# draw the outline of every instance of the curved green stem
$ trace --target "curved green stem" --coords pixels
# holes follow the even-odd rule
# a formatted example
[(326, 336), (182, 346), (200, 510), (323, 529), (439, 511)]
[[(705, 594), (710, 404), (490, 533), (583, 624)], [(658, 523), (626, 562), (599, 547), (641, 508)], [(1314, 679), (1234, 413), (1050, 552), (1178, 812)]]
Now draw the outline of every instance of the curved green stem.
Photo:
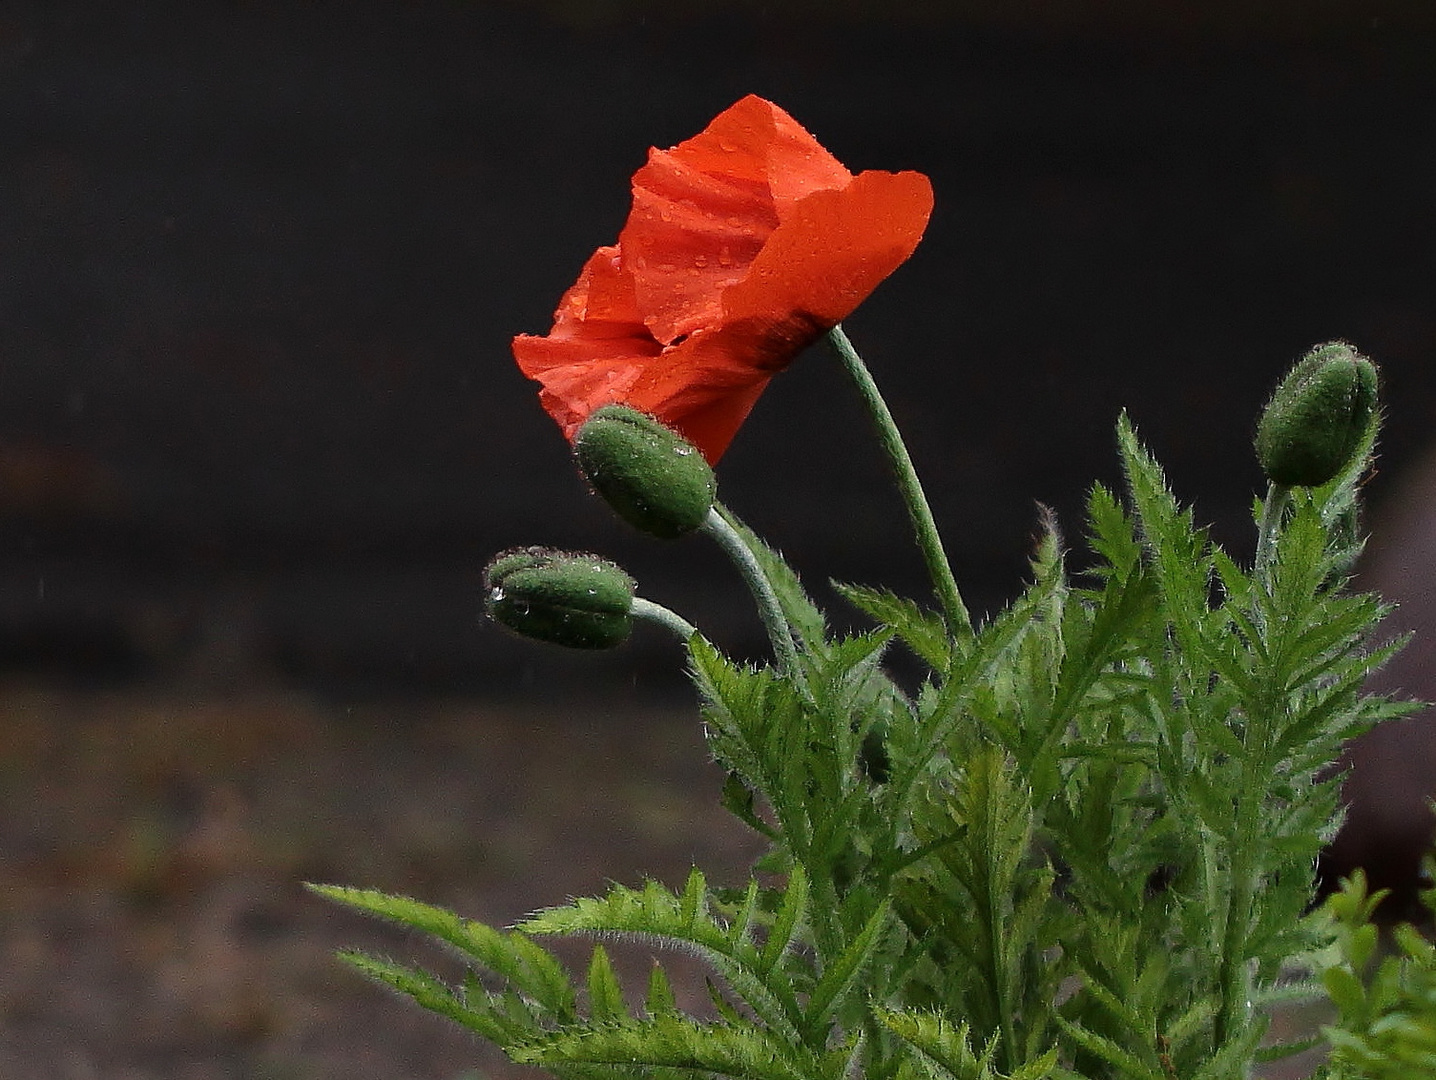
[(950, 633), (971, 632), (971, 618), (959, 590), (940, 537), (934, 517), (896, 423), (868, 369), (839, 325), (828, 332), (828, 339), (853, 380), (870, 414), (893, 471)]
[(754, 597), (778, 661), (780, 670), (795, 673), (798, 669), (797, 649), (791, 629), (774, 590), (756, 557), (739, 534), (726, 519), (715, 504), (699, 529), (718, 543), (738, 568)]
[(1270, 575), (1275, 557), (1282, 519), (1291, 499), (1291, 487), (1271, 482), (1269, 486), (1260, 521), (1258, 543), (1254, 564), (1254, 574), (1258, 584), (1270, 592), (1271, 588)]
[(640, 597), (633, 597), (630, 613), (633, 617), (642, 619), (660, 626), (670, 631), (683, 643), (689, 642), (698, 632), (696, 627), (668, 608)]

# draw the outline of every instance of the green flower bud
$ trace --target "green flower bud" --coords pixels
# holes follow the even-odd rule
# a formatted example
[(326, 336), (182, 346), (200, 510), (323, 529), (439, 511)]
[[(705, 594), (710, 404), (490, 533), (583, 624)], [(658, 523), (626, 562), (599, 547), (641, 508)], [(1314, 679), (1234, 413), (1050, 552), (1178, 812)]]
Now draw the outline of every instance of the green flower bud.
[(596, 410), (579, 430), (573, 444), (579, 468), (597, 493), (627, 522), (643, 532), (666, 539), (682, 536), (702, 524), (712, 507), (717, 485), (712, 469), (696, 447), (653, 418), (627, 406), (613, 405)]
[(503, 552), (491, 561), (485, 571), (485, 608), (491, 618), (519, 635), (572, 648), (603, 649), (619, 645), (629, 636), (635, 587), (633, 580), (618, 566), (595, 555), (557, 551), (537, 546)]
[(1255, 439), (1256, 454), (1266, 475), (1274, 483), (1290, 486), (1318, 486), (1329, 482), (1347, 465), (1358, 448), (1376, 407), (1378, 378), (1375, 366), (1343, 341), (1316, 346), (1294, 366), (1281, 383), (1263, 412)]

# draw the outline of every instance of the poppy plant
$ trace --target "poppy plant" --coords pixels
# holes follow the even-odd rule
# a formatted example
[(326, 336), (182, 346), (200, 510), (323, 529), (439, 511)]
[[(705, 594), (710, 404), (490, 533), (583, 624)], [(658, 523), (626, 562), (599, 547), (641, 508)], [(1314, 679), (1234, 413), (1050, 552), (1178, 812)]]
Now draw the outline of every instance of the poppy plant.
[(519, 335), (512, 346), (522, 373), (541, 383), (540, 402), (571, 440), (590, 414), (606, 404), (623, 403), (655, 417), (694, 443), (711, 464), (717, 462), (771, 377), (856, 308), (916, 248), (932, 209), (931, 183), (921, 173), (866, 171), (854, 176), (782, 109), (752, 94), (721, 113), (702, 133), (666, 151), (655, 149), (633, 178), (633, 206), (616, 245), (598, 248), (561, 301), (548, 336)]

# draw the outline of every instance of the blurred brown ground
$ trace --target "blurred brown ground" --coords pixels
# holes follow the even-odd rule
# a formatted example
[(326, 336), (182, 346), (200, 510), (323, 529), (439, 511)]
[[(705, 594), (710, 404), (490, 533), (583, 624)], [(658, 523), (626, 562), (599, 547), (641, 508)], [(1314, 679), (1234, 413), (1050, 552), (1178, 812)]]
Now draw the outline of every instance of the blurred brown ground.
[[(333, 958), (333, 949), (354, 944), (453, 973), (453, 963), (433, 949), (320, 901), (302, 890), (304, 880), (364, 885), (414, 895), (502, 926), (541, 906), (651, 875), (677, 885), (696, 861), (718, 881), (735, 879), (751, 850), (750, 841), (714, 812), (718, 785), (693, 717), (628, 702), (597, 703), (581, 713), (549, 713), (452, 700), (335, 710), (297, 693), (254, 689), (226, 700), (198, 700), (163, 691), (80, 691), (14, 681), (0, 687), (0, 1071), (7, 1080), (387, 1080), (458, 1077), (481, 1065), (488, 1076), (513, 1072), (466, 1035), (365, 983)], [(642, 978), (645, 958), (629, 952), (627, 970)]]

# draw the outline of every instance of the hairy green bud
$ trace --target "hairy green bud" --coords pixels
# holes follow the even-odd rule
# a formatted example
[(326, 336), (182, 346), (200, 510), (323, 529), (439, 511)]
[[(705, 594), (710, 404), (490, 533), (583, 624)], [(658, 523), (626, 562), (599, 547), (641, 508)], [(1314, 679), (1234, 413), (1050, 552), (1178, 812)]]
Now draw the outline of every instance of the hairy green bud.
[(712, 507), (717, 487), (712, 469), (695, 446), (653, 418), (627, 406), (613, 405), (597, 410), (578, 431), (573, 444), (578, 466), (595, 491), (626, 521), (641, 531), (666, 539), (680, 537), (702, 525)]
[(486, 612), (494, 621), (523, 636), (572, 648), (603, 649), (619, 645), (629, 636), (635, 588), (633, 580), (615, 563), (590, 554), (557, 551), (537, 546), (506, 551), (495, 557), (486, 568), (484, 584)]
[(1345, 342), (1332, 342), (1315, 347), (1293, 367), (1275, 391), (1260, 420), (1255, 440), (1256, 454), (1269, 481), (1288, 486), (1318, 486), (1329, 482), (1346, 466), (1359, 447), (1376, 407), (1378, 379), (1375, 365)]

